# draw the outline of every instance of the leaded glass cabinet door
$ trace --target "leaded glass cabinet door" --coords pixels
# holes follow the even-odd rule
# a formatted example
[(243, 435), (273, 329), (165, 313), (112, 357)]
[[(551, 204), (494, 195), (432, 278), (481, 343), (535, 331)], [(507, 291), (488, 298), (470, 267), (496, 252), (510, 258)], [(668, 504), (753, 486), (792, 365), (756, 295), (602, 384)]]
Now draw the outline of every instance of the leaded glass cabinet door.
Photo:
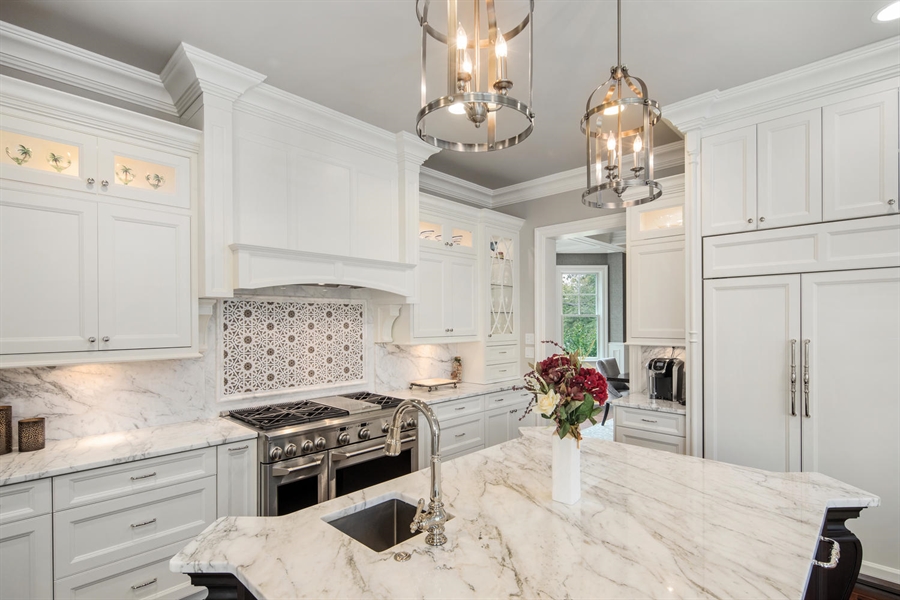
[(496, 233), (487, 235), (489, 264), (490, 286), (488, 332), (488, 341), (503, 341), (513, 339), (518, 335), (515, 318), (516, 304), (516, 258), (517, 245), (513, 236)]

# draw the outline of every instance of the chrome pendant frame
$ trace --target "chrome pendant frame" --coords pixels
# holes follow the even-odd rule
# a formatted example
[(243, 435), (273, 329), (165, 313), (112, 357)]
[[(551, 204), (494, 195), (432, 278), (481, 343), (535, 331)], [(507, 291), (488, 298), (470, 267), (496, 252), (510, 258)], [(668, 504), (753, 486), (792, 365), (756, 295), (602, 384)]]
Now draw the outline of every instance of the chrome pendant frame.
[[(593, 91), (588, 98), (580, 126), (585, 138), (586, 172), (586, 188), (582, 195), (582, 203), (593, 208), (626, 208), (651, 202), (662, 196), (662, 187), (654, 178), (653, 150), (654, 146), (653, 129), (661, 118), (661, 110), (657, 102), (649, 98), (646, 84), (641, 78), (631, 75), (621, 61), (621, 0), (617, 0), (618, 39), (618, 62), (610, 70), (610, 77)], [(592, 121), (598, 115), (601, 122), (605, 113), (612, 109), (616, 109), (608, 114), (616, 119), (614, 146), (609, 151), (605, 178), (599, 175), (601, 162), (598, 147), (603, 133), (599, 124), (592, 128)], [(627, 138), (640, 138), (641, 150), (632, 153), (636, 162), (631, 168), (632, 176), (622, 177), (624, 151), (623, 140)], [(628, 109), (631, 116), (637, 107), (642, 111), (640, 125), (627, 130), (622, 130), (622, 118)], [(628, 189), (646, 188), (646, 194), (627, 199), (622, 197)], [(595, 97), (601, 90), (605, 91), (602, 101), (594, 106)], [(623, 98), (624, 87), (635, 95)]]
[[(531, 108), (533, 100), (533, 18), (534, 0), (530, 0), (528, 12), (524, 19), (507, 32), (501, 32), (497, 26), (495, 0), (474, 0), (474, 40), (469, 40), (465, 50), (475, 49), (474, 73), (470, 83), (477, 91), (460, 91), (456, 77), (455, 58), (458, 49), (454, 38), (432, 26), (428, 21), (428, 16), (431, 0), (416, 0), (416, 14), (422, 30), (421, 51), (421, 107), (416, 118), (416, 132), (420, 139), (431, 145), (444, 149), (460, 152), (486, 152), (500, 150), (516, 145), (529, 137), (534, 128), (535, 115)], [(487, 125), (487, 141), (482, 143), (463, 142), (440, 138), (427, 133), (426, 120), (428, 116), (461, 102), (469, 108), (477, 106), (481, 110)], [(508, 42), (527, 29), (528, 35), (528, 99), (527, 103), (510, 96), (508, 91), (513, 87), (511, 81), (499, 78), (497, 61), (492, 50), (499, 34)], [(427, 46), (429, 37), (447, 47), (448, 93), (429, 102), (427, 91)], [(528, 125), (518, 134), (501, 140), (496, 139), (498, 113), (505, 107), (525, 116)], [(481, 55), (483, 49), (489, 53), (487, 86), (493, 85), (496, 92), (482, 90)], [(488, 39), (480, 39), (480, 17), (482, 9), (488, 17)], [(448, 0), (448, 23), (457, 22), (457, 0)], [(478, 127), (482, 124), (470, 119), (464, 123)]]

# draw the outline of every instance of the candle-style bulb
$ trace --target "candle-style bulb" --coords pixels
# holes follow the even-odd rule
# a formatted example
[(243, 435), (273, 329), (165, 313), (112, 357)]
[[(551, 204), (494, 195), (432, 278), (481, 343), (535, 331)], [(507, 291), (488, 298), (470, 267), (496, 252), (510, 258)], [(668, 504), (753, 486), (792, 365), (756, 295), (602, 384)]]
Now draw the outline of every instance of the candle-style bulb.
[(467, 35), (464, 29), (461, 24), (458, 24), (457, 34), (456, 41), (456, 45), (458, 49), (465, 49), (468, 43)]
[(473, 66), (470, 58), (468, 52), (466, 52), (462, 66), (462, 72), (472, 75)]
[(634, 153), (638, 153), (641, 152), (642, 148), (642, 139), (640, 135), (638, 135), (637, 137), (636, 135), (633, 145), (633, 149)]
[(613, 133), (611, 132), (610, 132), (607, 143), (607, 149), (611, 151), (615, 150), (616, 148), (616, 139)]
[(502, 34), (498, 34), (498, 36), (495, 45), (495, 53), (498, 58), (503, 58), (507, 57), (508, 50), (506, 41)]

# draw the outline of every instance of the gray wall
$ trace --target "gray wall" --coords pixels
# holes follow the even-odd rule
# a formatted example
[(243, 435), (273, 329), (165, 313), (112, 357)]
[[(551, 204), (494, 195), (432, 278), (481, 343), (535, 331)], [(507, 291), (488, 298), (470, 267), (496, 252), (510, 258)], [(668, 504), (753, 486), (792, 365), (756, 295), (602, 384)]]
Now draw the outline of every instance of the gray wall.
[(625, 342), (625, 290), (624, 286), (625, 270), (624, 253), (609, 253), (607, 254), (557, 254), (555, 263), (559, 266), (583, 266), (604, 265), (608, 266), (608, 294), (609, 318), (609, 342)]

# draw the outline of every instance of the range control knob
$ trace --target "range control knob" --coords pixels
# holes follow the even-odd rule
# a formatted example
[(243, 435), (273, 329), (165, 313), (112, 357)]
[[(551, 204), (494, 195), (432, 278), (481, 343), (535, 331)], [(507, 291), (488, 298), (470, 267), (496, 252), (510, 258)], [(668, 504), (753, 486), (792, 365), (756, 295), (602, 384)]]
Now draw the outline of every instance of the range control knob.
[(388, 432), (390, 428), (390, 424), (388, 422), (384, 422), (382, 425), (381, 429), (382, 433), (386, 433)]
[(283, 456), (283, 451), (281, 447), (275, 446), (270, 451), (269, 455), (272, 460), (280, 460)]
[(342, 445), (347, 445), (350, 441), (350, 437), (348, 433), (347, 432), (344, 432), (340, 433), (337, 439), (338, 443)]
[(320, 451), (325, 449), (326, 445), (326, 441), (324, 438), (320, 437), (316, 439), (315, 444), (315, 448)]
[(407, 428), (413, 428), (416, 426), (417, 422), (415, 417), (410, 417), (406, 420), (405, 424)]
[(370, 432), (368, 428), (364, 428), (360, 430), (358, 435), (360, 440), (368, 440), (370, 437)]
[(309, 453), (313, 451), (314, 447), (313, 442), (309, 440), (306, 440), (302, 445), (301, 449), (303, 453)]
[(285, 447), (284, 452), (285, 456), (289, 458), (294, 457), (296, 454), (297, 448), (295, 444), (291, 443)]

